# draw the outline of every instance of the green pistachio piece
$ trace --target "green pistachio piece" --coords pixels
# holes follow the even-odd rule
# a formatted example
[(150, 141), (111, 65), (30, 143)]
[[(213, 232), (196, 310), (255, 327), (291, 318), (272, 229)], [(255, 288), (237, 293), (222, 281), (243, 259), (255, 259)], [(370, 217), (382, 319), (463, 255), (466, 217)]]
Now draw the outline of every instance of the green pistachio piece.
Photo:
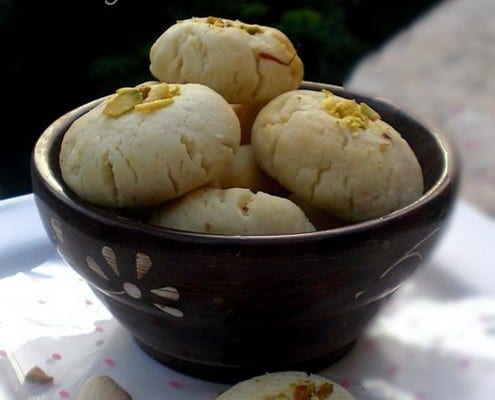
[(162, 99), (159, 99), (147, 102), (139, 103), (134, 106), (135, 110), (142, 112), (151, 112), (157, 110), (157, 109), (165, 107), (172, 104), (174, 102), (173, 98), (166, 98)]
[(156, 84), (149, 87), (149, 90), (146, 97), (145, 96), (144, 102), (150, 102), (155, 100), (162, 99), (169, 97), (170, 97), (169, 85), (167, 83), (163, 82), (162, 83)]
[(243, 24), (239, 27), (244, 30), (251, 35), (262, 32), (261, 28), (260, 27), (256, 25)]
[(381, 118), (379, 114), (369, 106), (365, 103), (360, 103), (360, 110), (362, 114), (363, 114), (371, 120), (373, 121)]
[(131, 88), (126, 88), (126, 90), (117, 91), (117, 93), (112, 97), (110, 99), (102, 110), (102, 114), (112, 118), (116, 118), (124, 114), (134, 108), (134, 106), (142, 102), (143, 99), (141, 93), (137, 89)]
[(346, 99), (340, 98), (334, 95), (329, 91), (323, 90), (324, 97), (321, 102), (321, 104), (328, 114), (336, 118), (337, 122), (342, 121), (342, 123), (353, 131), (364, 129), (369, 125), (370, 121), (374, 121), (380, 119), (380, 115), (365, 103), (358, 103), (352, 99)]

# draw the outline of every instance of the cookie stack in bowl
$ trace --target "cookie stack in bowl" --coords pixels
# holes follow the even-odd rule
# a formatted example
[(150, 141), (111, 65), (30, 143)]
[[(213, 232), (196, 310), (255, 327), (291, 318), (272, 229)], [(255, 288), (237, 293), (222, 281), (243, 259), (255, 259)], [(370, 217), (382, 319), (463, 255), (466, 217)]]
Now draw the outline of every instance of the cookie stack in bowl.
[[(64, 260), (79, 273), (111, 313), (130, 333), (141, 348), (154, 359), (178, 371), (206, 379), (232, 383), (268, 372), (301, 371), (317, 373), (348, 353), (380, 307), (428, 256), (439, 238), (454, 200), (458, 181), (456, 155), (448, 140), (390, 102), (324, 83), (302, 81), (303, 67), (294, 48), (281, 32), (266, 27), (209, 17), (178, 22), (163, 33), (150, 51), (151, 69), (157, 80), (115, 90), (113, 95), (84, 104), (55, 120), (41, 135), (34, 148), (31, 167), (36, 204), (46, 232)], [(337, 399), (338, 386), (303, 375), (272, 376), (278, 389), (265, 395), (280, 399)], [(250, 385), (237, 388), (251, 393)], [(223, 397), (236, 396), (236, 389)]]
[(151, 207), (149, 223), (187, 231), (232, 235), (264, 235), (308, 232), (379, 217), (413, 202), (423, 194), (423, 180), (421, 168), (412, 150), (399, 133), (366, 104), (337, 96), (328, 91), (313, 91), (300, 89), (304, 73), (303, 63), (289, 38), (282, 32), (274, 28), (214, 17), (185, 19), (169, 27), (153, 44), (150, 51), (150, 71), (157, 80), (118, 90), (72, 124), (64, 135), (60, 155), (60, 166), (64, 182), (81, 198), (102, 207), (119, 208)]

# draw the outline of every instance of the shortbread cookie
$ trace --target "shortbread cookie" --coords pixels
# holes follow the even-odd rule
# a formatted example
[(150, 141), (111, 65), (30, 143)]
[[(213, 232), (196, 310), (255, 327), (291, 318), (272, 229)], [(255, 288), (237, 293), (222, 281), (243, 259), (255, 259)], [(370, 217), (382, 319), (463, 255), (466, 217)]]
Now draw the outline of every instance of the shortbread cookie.
[(409, 145), (394, 128), (382, 120), (379, 115), (366, 104), (339, 97), (325, 91), (296, 90), (282, 94), (267, 104), (259, 113), (254, 123), (252, 133), (252, 144), (257, 161), (263, 170), (276, 179), (284, 186), (311, 204), (347, 221), (359, 221), (381, 216), (398, 209), (418, 199), (423, 192), (422, 170), (415, 155)]
[(299, 196), (293, 193), (291, 193), (286, 197), (300, 207), (307, 217), (317, 230), (325, 230), (338, 228), (349, 224), (349, 222), (344, 221), (337, 218), (331, 214), (321, 209), (316, 207), (304, 200)]
[(295, 371), (269, 373), (251, 378), (236, 384), (216, 398), (216, 400), (324, 400), (355, 400), (354, 396), (342, 386), (337, 383), (318, 375)]
[(231, 104), (243, 103), (264, 102), (283, 92), (298, 88), (303, 78), (303, 64), (289, 38), (282, 32), (272, 27), (247, 24), (237, 20), (209, 17), (207, 18), (193, 18), (180, 21), (168, 28), (153, 44), (150, 50), (150, 71), (159, 81), (174, 82), (193, 82), (205, 84), (221, 94)]
[(76, 400), (104, 400), (108, 399), (115, 400), (132, 400), (132, 396), (113, 379), (109, 376), (105, 375), (93, 375), (86, 380), (81, 387), (80, 391)]
[(241, 145), (230, 165), (222, 170), (218, 176), (211, 183), (211, 185), (223, 189), (239, 187), (240, 188), (247, 188), (254, 192), (261, 191), (271, 193), (280, 192), (281, 188), (278, 182), (266, 174), (258, 165), (255, 159), (253, 150), (251, 145)]
[(176, 200), (166, 203), (155, 210), (150, 219), (151, 224), (177, 229), (204, 233), (234, 235), (259, 235), (286, 234), (315, 231), (315, 229), (300, 208), (287, 199), (262, 192), (253, 193), (249, 189), (241, 188), (222, 189), (214, 188), (200, 188)]
[(160, 83), (141, 85), (135, 88), (124, 88), (76, 120), (65, 133), (60, 151), (60, 167), (64, 181), (80, 198), (105, 207), (134, 207), (158, 204), (181, 195), (205, 184), (217, 176), (232, 160), (240, 144), (240, 124), (232, 108), (218, 93), (203, 85), (196, 84), (170, 85)]
[(250, 144), (251, 140), (251, 134), (252, 126), (257, 115), (266, 103), (249, 103), (245, 104), (233, 104), (232, 106), (234, 111), (238, 117), (240, 122), (241, 128), (241, 145)]

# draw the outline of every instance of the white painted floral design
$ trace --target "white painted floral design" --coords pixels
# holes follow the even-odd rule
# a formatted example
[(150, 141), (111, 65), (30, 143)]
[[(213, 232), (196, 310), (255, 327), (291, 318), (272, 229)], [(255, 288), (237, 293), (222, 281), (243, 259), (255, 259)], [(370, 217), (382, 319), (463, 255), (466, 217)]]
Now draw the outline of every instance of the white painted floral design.
[[(139, 286), (139, 282), (149, 271), (154, 263), (148, 254), (138, 252), (135, 257), (136, 281), (132, 282), (121, 280), (122, 290), (118, 294), (124, 294), (137, 300), (143, 298), (143, 289)], [(101, 254), (106, 263), (117, 279), (121, 277), (119, 266), (115, 252), (110, 246), (103, 246), (101, 249)], [(160, 297), (165, 301), (177, 301), (180, 297), (179, 291), (175, 288), (171, 286), (162, 287), (150, 289), (149, 292), (156, 296)], [(86, 260), (87, 267), (101, 278), (107, 281), (113, 281), (93, 257), (87, 255)], [(178, 318), (182, 318), (185, 314), (177, 308), (162, 303), (154, 302), (153, 306), (163, 312)]]
[[(136, 281), (132, 282), (121, 279), (121, 273), (115, 252), (110, 246), (103, 246), (101, 249), (101, 255), (106, 264), (116, 277), (109, 277), (107, 268), (106, 273), (102, 267), (93, 257), (88, 255), (86, 258), (86, 263), (89, 269), (105, 281), (119, 282), (122, 286), (122, 290), (116, 293), (130, 296), (132, 299), (143, 299), (143, 289), (138, 283), (150, 270), (153, 264), (151, 257), (144, 253), (138, 252), (135, 256), (134, 265), (136, 273)], [(160, 297), (165, 301), (178, 301), (180, 297), (179, 291), (175, 288), (171, 286), (165, 286), (163, 287), (153, 288), (148, 290), (152, 295)], [(159, 310), (175, 317), (179, 318), (183, 317), (183, 312), (179, 309), (160, 302), (152, 302), (153, 306)]]
[[(100, 278), (108, 282), (117, 280), (122, 286), (122, 290), (113, 293), (127, 295), (134, 299), (142, 299), (143, 295), (143, 289), (139, 286), (139, 282), (149, 271), (153, 264), (151, 257), (145, 253), (137, 252), (135, 258), (136, 282), (131, 282), (122, 280), (115, 251), (110, 246), (103, 246), (101, 249), (102, 258), (115, 276), (115, 279), (111, 279), (107, 269), (102, 267), (92, 256), (88, 255), (85, 260), (88, 268)], [(57, 243), (57, 248), (62, 258), (69, 260), (70, 256), (64, 252), (64, 236), (62, 226), (59, 220), (52, 216), (49, 221), (54, 237)], [(179, 292), (175, 287), (169, 286), (165, 286), (147, 290), (153, 295), (163, 299), (163, 301), (170, 301), (175, 302), (179, 300), (180, 296)], [(183, 317), (183, 312), (179, 309), (160, 302), (152, 301), (153, 306), (163, 312), (178, 318)], [(74, 259), (68, 264), (75, 264)]]

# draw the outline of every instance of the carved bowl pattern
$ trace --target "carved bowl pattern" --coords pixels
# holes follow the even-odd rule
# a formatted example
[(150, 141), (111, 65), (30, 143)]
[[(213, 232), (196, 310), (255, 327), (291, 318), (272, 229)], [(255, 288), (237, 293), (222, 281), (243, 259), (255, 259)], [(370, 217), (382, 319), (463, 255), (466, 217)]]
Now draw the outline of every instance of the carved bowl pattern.
[(458, 157), (448, 140), (396, 106), (382, 99), (372, 98), (329, 85), (305, 82), (303, 87), (315, 90), (328, 89), (339, 95), (367, 102), (388, 122), (399, 130), (415, 152), (422, 166), (426, 190), (418, 201), (384, 217), (333, 229), (302, 234), (259, 237), (234, 237), (183, 232), (156, 228), (140, 221), (140, 216), (121, 210), (103, 209), (80, 200), (63, 183), (58, 165), (58, 155), (63, 134), (73, 120), (96, 105), (101, 99), (86, 104), (62, 116), (44, 131), (35, 146), (31, 163), (33, 192), (44, 227), (63, 259), (82, 276), (105, 305), (149, 355), (168, 366), (192, 375), (219, 381), (236, 381), (262, 372), (291, 369), (317, 371), (347, 353), (380, 307), (413, 272), (429, 254), (443, 231), (456, 195), (458, 179)]

